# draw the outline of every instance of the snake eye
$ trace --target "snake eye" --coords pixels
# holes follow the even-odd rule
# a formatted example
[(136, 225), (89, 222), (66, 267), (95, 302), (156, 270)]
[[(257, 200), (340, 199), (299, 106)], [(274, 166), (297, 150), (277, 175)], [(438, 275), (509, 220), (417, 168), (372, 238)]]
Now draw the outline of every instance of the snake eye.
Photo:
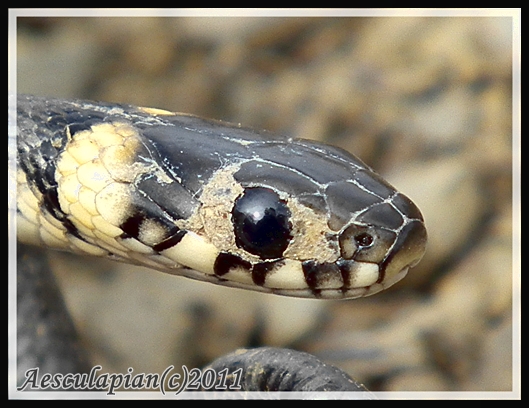
[(232, 213), (232, 221), (234, 228), (236, 245), (241, 248), (263, 259), (271, 259), (281, 257), (292, 237), (291, 233), (290, 212), (285, 202), (271, 189), (256, 187), (245, 189), (244, 193), (237, 198)]
[(364, 232), (354, 235), (354, 239), (358, 247), (363, 248), (369, 247), (373, 244), (374, 238), (371, 234)]
[(365, 252), (363, 253), (372, 252), (377, 246), (377, 232), (372, 227), (361, 225), (352, 224), (339, 236), (339, 241), (342, 257), (345, 259), (350, 259), (357, 258), (360, 252)]

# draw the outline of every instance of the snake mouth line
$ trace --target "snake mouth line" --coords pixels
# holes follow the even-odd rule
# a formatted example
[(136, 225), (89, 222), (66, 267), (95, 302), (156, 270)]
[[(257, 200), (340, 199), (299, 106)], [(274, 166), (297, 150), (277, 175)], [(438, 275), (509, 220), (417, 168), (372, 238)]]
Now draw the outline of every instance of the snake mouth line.
[(306, 288), (290, 290), (271, 289), (271, 293), (287, 296), (301, 297), (306, 298), (333, 299), (352, 299), (370, 296), (388, 288), (404, 278), (407, 274), (410, 267), (406, 267), (389, 279), (388, 279), (381, 283), (376, 283), (365, 287), (332, 289), (304, 289)]
[(195, 280), (204, 281), (223, 286), (248, 290), (248, 289), (259, 292), (273, 294), (290, 297), (318, 299), (352, 299), (370, 296), (375, 294), (390, 287), (404, 278), (407, 274), (410, 268), (406, 267), (382, 283), (375, 283), (369, 286), (353, 288), (313, 289), (307, 287), (303, 288), (292, 288), (286, 289), (262, 286), (257, 286), (249, 283), (245, 283), (223, 279), (214, 275), (204, 273), (191, 269), (185, 269), (177, 274)]

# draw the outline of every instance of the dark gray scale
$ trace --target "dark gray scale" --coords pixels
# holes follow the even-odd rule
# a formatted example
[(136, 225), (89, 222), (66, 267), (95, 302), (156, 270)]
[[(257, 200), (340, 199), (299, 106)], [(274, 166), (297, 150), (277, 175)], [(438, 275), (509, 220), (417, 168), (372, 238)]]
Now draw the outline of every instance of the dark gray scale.
[(354, 183), (361, 185), (364, 189), (369, 191), (373, 194), (385, 199), (390, 197), (395, 194), (395, 189), (384, 180), (384, 179), (374, 172), (363, 169), (361, 169), (355, 173)]
[(239, 145), (241, 141), (245, 144), (250, 143), (253, 145), (274, 143), (272, 141), (278, 141), (282, 143), (285, 139), (285, 137), (263, 130), (257, 130), (240, 126), (230, 123), (217, 120), (212, 120), (190, 115), (181, 114), (183, 115), (167, 116), (163, 117), (166, 122), (180, 128), (184, 128), (196, 134), (202, 135), (206, 138), (221, 138), (228, 142), (232, 142)]
[(198, 200), (192, 196), (190, 192), (182, 186), (179, 182), (175, 180), (171, 183), (167, 183), (161, 182), (156, 178), (150, 174), (145, 173), (133, 182), (138, 192), (139, 192), (162, 212), (172, 220), (185, 219), (189, 218), (193, 213), (199, 204)]
[(255, 186), (260, 186), (274, 188), (280, 191), (290, 191), (297, 197), (301, 195), (319, 195), (321, 188), (310, 179), (286, 168), (279, 166), (274, 163), (265, 162), (257, 160), (252, 160), (242, 164), (239, 170), (234, 174), (234, 178), (244, 187)]
[[(343, 161), (336, 158), (330, 152), (324, 153), (319, 150), (312, 149), (304, 144), (288, 143), (281, 145), (272, 143), (268, 144), (260, 145), (255, 146), (255, 151), (259, 156), (276, 163), (292, 169), (310, 178), (321, 185), (324, 185), (328, 183), (352, 178), (357, 168), (350, 162), (346, 165)], [(315, 165), (317, 163), (322, 165)]]
[(142, 135), (145, 146), (154, 157), (163, 157), (162, 164), (167, 173), (181, 180), (181, 184), (192, 194), (196, 194), (211, 177), (215, 171), (238, 160), (251, 158), (252, 151), (248, 148), (224, 139), (218, 135), (213, 136), (171, 125), (166, 126), (148, 126), (142, 129)]
[(407, 197), (399, 193), (392, 197), (392, 202), (395, 206), (397, 208), (404, 214), (405, 214), (408, 219), (414, 219), (418, 220), (423, 221), (423, 218), (421, 213), (417, 206)]
[(366, 208), (382, 202), (380, 197), (360, 187), (351, 181), (341, 181), (327, 185), (325, 192), (330, 211), (333, 215), (329, 227), (334, 230), (339, 230), (349, 222), (354, 214)]
[(369, 225), (375, 225), (392, 230), (397, 230), (404, 222), (402, 215), (392, 206), (388, 203), (384, 202), (372, 206), (356, 217), (356, 221), (359, 221)]
[(347, 151), (343, 149), (333, 146), (327, 145), (323, 143), (316, 141), (311, 141), (300, 139), (293, 139), (291, 144), (298, 146), (302, 146), (307, 149), (317, 152), (324, 157), (332, 157), (334, 161), (342, 162), (344, 166), (350, 167), (354, 167), (358, 169), (367, 169), (372, 172), (372, 169), (363, 162), (359, 158), (352, 155)]

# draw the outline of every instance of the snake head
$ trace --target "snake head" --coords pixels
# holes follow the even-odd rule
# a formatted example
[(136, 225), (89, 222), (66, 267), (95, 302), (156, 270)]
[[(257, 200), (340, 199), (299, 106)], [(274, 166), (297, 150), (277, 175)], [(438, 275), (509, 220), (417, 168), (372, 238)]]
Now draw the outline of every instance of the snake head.
[(371, 295), (397, 282), (422, 258), (427, 240), (423, 219), (417, 207), (360, 160), (344, 150), (307, 140), (287, 138), (193, 116), (130, 106), (21, 96), (18, 100), (18, 190), (19, 238), (57, 248), (116, 259), (219, 284), (290, 296), (325, 298), (351, 298)]

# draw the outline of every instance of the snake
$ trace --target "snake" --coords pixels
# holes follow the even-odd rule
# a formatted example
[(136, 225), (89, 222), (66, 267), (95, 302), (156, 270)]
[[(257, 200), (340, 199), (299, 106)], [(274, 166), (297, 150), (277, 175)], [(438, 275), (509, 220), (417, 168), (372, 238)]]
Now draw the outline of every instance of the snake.
[(16, 188), (16, 220), (18, 241), (23, 244), (106, 258), (210, 283), (285, 296), (321, 299), (349, 299), (370, 296), (399, 282), (420, 260), (425, 252), (427, 237), (424, 219), (418, 207), (357, 157), (342, 149), (314, 141), (284, 136), (193, 115), (130, 105), (80, 100), (18, 95), (16, 101), (16, 169), (10, 173)]

